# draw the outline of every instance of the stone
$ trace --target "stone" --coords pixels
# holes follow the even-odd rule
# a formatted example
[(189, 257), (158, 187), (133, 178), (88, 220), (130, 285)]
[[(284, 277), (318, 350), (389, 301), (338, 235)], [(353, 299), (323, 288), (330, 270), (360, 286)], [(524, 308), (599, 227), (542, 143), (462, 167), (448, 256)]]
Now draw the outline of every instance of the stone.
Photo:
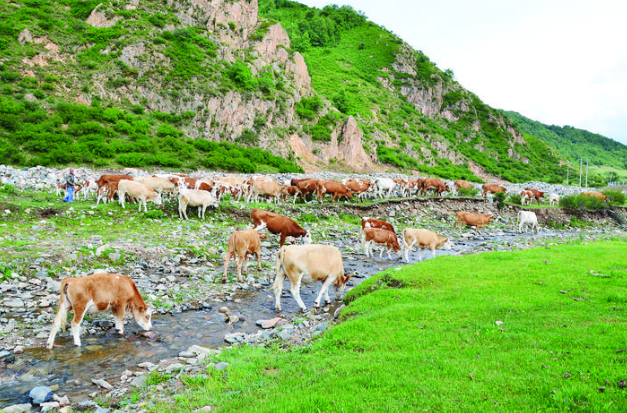
[(29, 396), (32, 400), (32, 404), (40, 404), (46, 402), (53, 401), (53, 394), (52, 390), (48, 387), (44, 386), (39, 386), (34, 388), (29, 392)]
[(165, 370), (169, 373), (181, 371), (184, 367), (184, 365), (180, 363), (174, 363), (168, 366), (167, 366)]
[(24, 303), (21, 299), (17, 298), (13, 298), (15, 299), (10, 299), (4, 302), (3, 305), (8, 307), (15, 308), (22, 308), (26, 305)]
[(204, 407), (194, 410), (193, 413), (204, 413), (209, 412), (213, 409), (212, 408), (211, 406), (204, 406)]
[(256, 324), (260, 326), (264, 329), (274, 328), (274, 327), (283, 325), (286, 321), (281, 318), (277, 317), (269, 320), (257, 320)]
[(109, 390), (113, 389), (113, 386), (109, 383), (103, 379), (91, 379), (91, 382), (105, 389)]
[(26, 403), (24, 404), (14, 405), (3, 408), (2, 412), (5, 413), (23, 413), (30, 412), (31, 410), (32, 405), (30, 403)]
[(145, 376), (139, 376), (134, 378), (133, 378), (130, 383), (131, 386), (136, 387), (142, 387), (147, 379), (147, 377)]
[(220, 371), (221, 371), (227, 368), (229, 363), (225, 362), (219, 362), (214, 365), (214, 369)]

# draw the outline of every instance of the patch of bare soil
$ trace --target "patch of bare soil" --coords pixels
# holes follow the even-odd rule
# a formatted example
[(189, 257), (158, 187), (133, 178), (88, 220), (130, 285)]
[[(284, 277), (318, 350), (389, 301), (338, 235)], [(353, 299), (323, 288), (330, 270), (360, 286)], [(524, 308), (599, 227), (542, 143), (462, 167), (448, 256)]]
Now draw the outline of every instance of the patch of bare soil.
[(60, 210), (51, 208), (46, 208), (39, 210), (35, 211), (35, 215), (40, 218), (47, 218), (61, 214), (64, 211)]

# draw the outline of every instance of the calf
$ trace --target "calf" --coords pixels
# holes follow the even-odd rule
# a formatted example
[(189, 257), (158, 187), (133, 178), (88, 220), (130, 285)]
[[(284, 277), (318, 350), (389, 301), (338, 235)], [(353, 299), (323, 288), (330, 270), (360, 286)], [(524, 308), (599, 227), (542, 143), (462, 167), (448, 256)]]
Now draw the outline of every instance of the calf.
[(534, 212), (526, 211), (519, 211), (517, 216), (519, 224), (519, 233), (521, 233), (523, 226), (528, 225), (533, 229), (535, 228), (537, 234), (539, 232), (538, 223), (536, 214)]
[(310, 233), (299, 226), (296, 222), (289, 218), (267, 211), (256, 209), (252, 209), (250, 215), (250, 219), (257, 229), (261, 225), (265, 225), (272, 234), (280, 234), (280, 246), (284, 245), (285, 241), (288, 236), (295, 238), (301, 237), (304, 244), (309, 244), (312, 242)]
[(379, 219), (367, 217), (363, 217), (361, 220), (361, 224), (360, 235), (365, 228), (377, 228), (386, 229), (395, 233), (394, 227), (389, 223), (385, 221)]
[(280, 300), (285, 278), (289, 278), (291, 285), (291, 293), (302, 311), (306, 311), (306, 307), (300, 296), (300, 285), (320, 281), (322, 285), (317, 298), (314, 303), (314, 308), (319, 308), (321, 300), (324, 294), (325, 303), (331, 303), (328, 293), (329, 286), (334, 285), (336, 299), (340, 300), (346, 284), (350, 280), (350, 275), (345, 275), (343, 265), (341, 253), (335, 246), (313, 244), (298, 246), (284, 246), (280, 248), (276, 260), (276, 277), (272, 288), (275, 294), (275, 311), (282, 311)]
[(82, 188), (83, 199), (85, 199), (86, 200), (91, 193), (97, 193), (98, 189), (98, 187), (97, 183), (93, 180), (86, 180)]
[(376, 178), (373, 184), (374, 191), (378, 197), (383, 198), (383, 191), (387, 191), (386, 197), (389, 198), (396, 187), (396, 183), (392, 179), (386, 178)]
[(133, 180), (133, 177), (129, 175), (109, 175), (105, 174), (100, 176), (98, 180), (94, 181), (97, 185), (99, 189), (100, 188), (105, 185), (113, 182), (118, 183), (122, 180)]
[(367, 258), (371, 255), (374, 256), (371, 247), (374, 245), (382, 246), (380, 254), (380, 260), (382, 257), (383, 251), (387, 250), (388, 258), (391, 259), (390, 250), (398, 253), (400, 258), (402, 258), (402, 252), (400, 252), (401, 248), (394, 232), (385, 229), (375, 228), (364, 228), (361, 237), (361, 241)]
[(47, 343), (47, 348), (52, 349), (57, 331), (61, 328), (65, 328), (68, 311), (74, 309), (74, 314), (71, 324), (72, 335), (76, 346), (81, 346), (80, 335), (80, 325), (86, 312), (97, 313), (111, 308), (115, 321), (115, 328), (123, 336), (125, 311), (130, 310), (135, 320), (141, 328), (147, 331), (152, 330), (151, 319), (152, 310), (144, 302), (134, 282), (126, 275), (110, 273), (101, 273), (79, 278), (65, 278), (61, 284), (58, 313), (54, 319), (52, 328)]
[(205, 211), (209, 205), (216, 206), (217, 202), (213, 195), (209, 192), (205, 190), (200, 190), (186, 189), (182, 185), (179, 189), (178, 199), (179, 203), (178, 205), (179, 217), (181, 219), (188, 219), (186, 211), (188, 206), (198, 207), (198, 214), (199, 218), (205, 219)]
[(300, 193), (298, 186), (294, 186), (291, 185), (287, 186), (283, 186), (283, 187), (280, 192), (281, 199), (285, 202), (288, 195), (293, 197), (293, 204), (295, 204), (297, 198)]
[(370, 181), (361, 179), (345, 179), (340, 182), (353, 192), (351, 193), (356, 193), (358, 197), (362, 200), (365, 196), (371, 185)]
[(431, 251), (434, 259), (436, 256), (436, 248), (443, 248), (446, 250), (451, 250), (453, 244), (448, 240), (449, 239), (439, 235), (432, 231), (419, 229), (405, 228), (403, 231), (404, 246), (403, 247), (406, 262), (409, 263), (408, 256), (413, 246), (420, 247), (420, 252), (419, 261), (422, 261), (422, 256), (425, 248), (429, 248)]
[(530, 188), (525, 188), (526, 191), (530, 191), (533, 195), (533, 198), (536, 199), (536, 200), (539, 205), (540, 201), (540, 198), (544, 197), (544, 192)]
[(522, 191), (521, 192), (521, 203), (523, 206), (527, 204), (531, 204), (532, 200), (534, 197), (534, 196), (533, 192), (525, 190), (524, 190)]
[(504, 187), (494, 184), (484, 184), (482, 187), (483, 191), (481, 196), (485, 196), (488, 191), (492, 194), (493, 194), (501, 192), (506, 192), (506, 190)]
[(153, 202), (157, 205), (161, 205), (161, 194), (154, 191), (145, 185), (141, 183), (129, 180), (123, 180), (118, 183), (118, 196), (120, 204), (124, 209), (125, 197), (126, 194), (138, 200), (140, 213), (142, 204), (143, 204), (145, 212), (147, 212), (147, 201)]
[(352, 199), (352, 192), (344, 185), (338, 182), (330, 180), (319, 180), (316, 184), (316, 188), (318, 196), (318, 202), (322, 202), (322, 196), (326, 193), (333, 194), (331, 201), (332, 203), (337, 198), (343, 196), (348, 199)]
[(241, 282), (243, 281), (241, 273), (242, 262), (245, 263), (244, 271), (248, 274), (248, 254), (255, 254), (258, 265), (258, 270), (261, 271), (260, 252), (261, 244), (261, 239), (266, 239), (267, 235), (261, 235), (253, 229), (242, 231), (237, 231), (230, 235), (228, 242), (228, 248), (224, 260), (224, 272), (222, 280), (224, 284), (227, 280), (227, 270), (228, 264), (231, 258), (237, 256), (237, 267), (238, 281)]
[(478, 235), (479, 229), (485, 227), (494, 217), (488, 214), (479, 214), (471, 213), (463, 211), (459, 211), (456, 213), (460, 231), (462, 228), (462, 224), (471, 226), (475, 226), (476, 230), (476, 235)]
[(308, 202), (306, 200), (306, 196), (310, 194), (313, 194), (316, 190), (316, 184), (318, 180), (316, 179), (309, 179), (305, 180), (296, 182), (296, 185), (299, 189), (300, 194), (303, 199), (304, 202)]

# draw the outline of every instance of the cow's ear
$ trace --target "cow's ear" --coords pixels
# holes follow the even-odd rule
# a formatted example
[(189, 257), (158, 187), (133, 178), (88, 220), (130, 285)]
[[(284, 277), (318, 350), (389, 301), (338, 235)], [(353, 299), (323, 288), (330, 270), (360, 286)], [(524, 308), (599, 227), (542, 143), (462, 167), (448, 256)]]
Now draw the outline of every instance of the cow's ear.
[(344, 279), (344, 283), (346, 283), (350, 280), (351, 276), (350, 274), (347, 274)]

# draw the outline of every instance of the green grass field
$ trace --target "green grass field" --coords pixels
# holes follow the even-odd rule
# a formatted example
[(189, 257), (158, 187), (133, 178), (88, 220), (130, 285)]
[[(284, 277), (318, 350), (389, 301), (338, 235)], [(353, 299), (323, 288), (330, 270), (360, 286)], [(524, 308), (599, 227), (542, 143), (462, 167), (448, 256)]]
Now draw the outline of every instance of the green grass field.
[(346, 295), (347, 306), (341, 315), (341, 323), (305, 348), (276, 347), (269, 349), (244, 347), (223, 352), (221, 359), (230, 363), (226, 371), (207, 370), (204, 375), (183, 378), (188, 388), (175, 396), (176, 405), (156, 405), (154, 411), (190, 411), (210, 404), (216, 411), (279, 412), (330, 412), (489, 411), (626, 411), (627, 391), (618, 384), (627, 378), (627, 331), (625, 327), (627, 298), (627, 241), (616, 240), (586, 245), (561, 245), (509, 253), (487, 253), (463, 257), (442, 257), (417, 265), (389, 270), (367, 280)]

